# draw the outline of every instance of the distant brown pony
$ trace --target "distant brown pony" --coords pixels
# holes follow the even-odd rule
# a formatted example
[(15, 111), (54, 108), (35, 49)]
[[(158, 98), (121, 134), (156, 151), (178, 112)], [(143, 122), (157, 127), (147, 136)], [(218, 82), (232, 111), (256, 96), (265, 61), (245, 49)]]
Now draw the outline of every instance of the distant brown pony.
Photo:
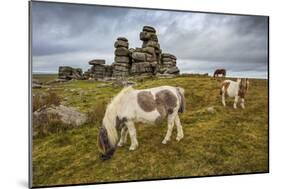
[(224, 69), (216, 69), (214, 73), (213, 77), (219, 77), (220, 75), (224, 77), (226, 76), (226, 70)]

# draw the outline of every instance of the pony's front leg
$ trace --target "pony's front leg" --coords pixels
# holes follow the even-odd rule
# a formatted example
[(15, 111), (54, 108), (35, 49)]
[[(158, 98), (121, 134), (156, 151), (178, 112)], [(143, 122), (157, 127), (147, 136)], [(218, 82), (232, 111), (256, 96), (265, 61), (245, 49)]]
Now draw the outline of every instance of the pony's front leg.
[(225, 94), (226, 93), (222, 92), (222, 103), (224, 107), (226, 106), (225, 99)]
[(132, 121), (128, 121), (126, 124), (126, 126), (127, 126), (131, 141), (131, 145), (129, 149), (130, 150), (135, 150), (138, 146), (138, 142), (136, 136), (137, 138), (136, 134), (136, 130), (133, 122)]
[(177, 128), (177, 135), (176, 140), (179, 141), (184, 137), (184, 136), (181, 123), (179, 118), (178, 113), (175, 117), (175, 124)]
[(235, 110), (237, 108), (237, 104), (239, 100), (239, 96), (235, 96), (233, 107)]
[(127, 141), (128, 129), (125, 125), (121, 130), (121, 136), (119, 141), (118, 144), (119, 147), (123, 146), (126, 142)]
[(241, 106), (243, 110), (245, 107), (245, 103), (244, 105), (245, 101), (244, 98), (241, 98)]
[(163, 141), (161, 142), (164, 144), (166, 144), (170, 139), (172, 132), (174, 124), (175, 119), (175, 115), (174, 113), (169, 115), (168, 116), (168, 127), (166, 135)]

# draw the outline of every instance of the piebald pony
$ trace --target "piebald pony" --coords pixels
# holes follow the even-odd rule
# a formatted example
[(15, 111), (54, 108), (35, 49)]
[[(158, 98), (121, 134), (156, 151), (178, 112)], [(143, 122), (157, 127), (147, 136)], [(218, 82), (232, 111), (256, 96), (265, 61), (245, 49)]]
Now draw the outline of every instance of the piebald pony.
[(224, 80), (221, 85), (221, 89), (220, 93), (222, 97), (222, 102), (223, 106), (226, 106), (225, 99), (226, 96), (233, 97), (234, 97), (234, 101), (233, 108), (236, 109), (238, 101), (241, 99), (241, 106), (244, 110), (245, 106), (245, 97), (247, 90), (248, 92), (249, 85), (249, 81), (246, 77), (246, 79), (242, 79), (238, 78), (237, 81), (228, 80)]
[[(168, 129), (165, 137), (161, 143), (166, 144), (170, 139), (174, 125), (175, 124), (177, 128), (177, 135), (176, 140), (180, 141), (184, 136), (180, 120), (178, 114), (184, 112), (185, 106), (184, 89), (179, 87), (165, 86), (147, 89), (139, 90), (134, 89), (130, 86), (125, 88), (115, 96), (111, 102), (107, 107), (98, 136), (98, 146), (101, 153), (101, 159), (105, 160), (110, 158), (113, 154), (117, 146), (123, 146), (126, 141), (128, 133), (131, 140), (131, 144), (128, 150), (135, 150), (138, 146), (136, 131), (134, 123), (138, 122), (145, 123), (155, 123), (161, 119), (168, 118)], [(118, 137), (118, 130), (121, 130), (120, 140)]]

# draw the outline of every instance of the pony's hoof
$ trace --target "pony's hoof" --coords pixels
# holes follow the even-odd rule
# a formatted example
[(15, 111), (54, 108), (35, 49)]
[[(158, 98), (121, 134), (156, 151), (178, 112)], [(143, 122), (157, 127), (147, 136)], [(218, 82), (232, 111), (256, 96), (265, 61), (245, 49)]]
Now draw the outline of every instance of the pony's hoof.
[(162, 144), (167, 144), (168, 140), (164, 139), (162, 142)]
[(134, 146), (130, 146), (129, 150), (132, 151), (136, 150), (136, 147)]
[(179, 141), (184, 137), (182, 136), (177, 136), (176, 139), (178, 141)]
[(119, 147), (122, 147), (124, 143), (120, 142), (116, 145)]

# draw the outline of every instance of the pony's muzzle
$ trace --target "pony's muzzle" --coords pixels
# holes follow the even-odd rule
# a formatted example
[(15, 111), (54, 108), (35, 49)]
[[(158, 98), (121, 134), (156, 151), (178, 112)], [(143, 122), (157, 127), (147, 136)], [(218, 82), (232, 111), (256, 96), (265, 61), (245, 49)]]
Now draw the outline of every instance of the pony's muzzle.
[(115, 151), (114, 147), (113, 149), (112, 147), (111, 149), (107, 151), (107, 152), (103, 154), (104, 153), (100, 153), (100, 159), (102, 160), (106, 160), (110, 159), (113, 155)]

